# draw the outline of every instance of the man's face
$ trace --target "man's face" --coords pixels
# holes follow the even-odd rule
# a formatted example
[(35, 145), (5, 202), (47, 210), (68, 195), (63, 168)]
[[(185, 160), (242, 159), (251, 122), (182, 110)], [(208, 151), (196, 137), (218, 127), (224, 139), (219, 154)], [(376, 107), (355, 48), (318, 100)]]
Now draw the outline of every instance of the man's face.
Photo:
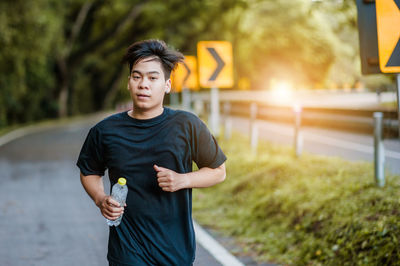
[(129, 78), (128, 86), (133, 102), (134, 110), (137, 111), (150, 113), (154, 112), (155, 113), (159, 112), (162, 108), (163, 99), (165, 94), (169, 92), (171, 87), (171, 83), (170, 79), (166, 80), (162, 68), (161, 64), (156, 57), (149, 57), (140, 61), (133, 66), (131, 74)]

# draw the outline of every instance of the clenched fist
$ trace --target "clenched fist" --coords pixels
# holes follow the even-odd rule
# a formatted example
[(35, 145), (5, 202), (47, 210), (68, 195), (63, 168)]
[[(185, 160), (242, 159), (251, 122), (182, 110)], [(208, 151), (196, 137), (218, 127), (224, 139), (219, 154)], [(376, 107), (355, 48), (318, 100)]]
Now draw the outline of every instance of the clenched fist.
[(157, 173), (157, 180), (159, 185), (162, 189), (163, 191), (172, 192), (188, 187), (188, 179), (186, 175), (187, 174), (180, 174), (175, 172), (175, 171), (162, 167), (155, 165), (154, 164), (154, 168)]

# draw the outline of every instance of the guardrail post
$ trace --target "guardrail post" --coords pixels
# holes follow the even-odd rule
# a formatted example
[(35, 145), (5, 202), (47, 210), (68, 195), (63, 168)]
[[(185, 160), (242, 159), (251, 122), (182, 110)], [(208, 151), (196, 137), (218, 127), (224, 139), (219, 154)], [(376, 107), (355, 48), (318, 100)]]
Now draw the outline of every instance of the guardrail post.
[(252, 152), (255, 153), (257, 152), (258, 140), (258, 128), (256, 118), (257, 120), (257, 114), (258, 108), (256, 103), (251, 103), (250, 108), (250, 141)]
[(296, 105), (293, 107), (294, 117), (295, 115), (294, 134), (294, 148), (296, 157), (299, 157), (302, 153), (303, 144), (303, 140), (301, 132), (300, 133), (301, 119), (302, 108), (300, 105)]
[(374, 160), (375, 180), (376, 182), (379, 187), (383, 187), (385, 184), (385, 178), (384, 167), (385, 159), (384, 150), (384, 146), (382, 138), (382, 127), (383, 113), (381, 112), (374, 112), (373, 116), (374, 118)]
[(224, 110), (224, 136), (226, 140), (229, 140), (231, 138), (232, 130), (232, 119), (230, 116), (231, 105), (229, 102), (225, 102), (223, 106)]
[(185, 88), (183, 88), (182, 91), (182, 109), (188, 111), (191, 109), (191, 93), (189, 89)]

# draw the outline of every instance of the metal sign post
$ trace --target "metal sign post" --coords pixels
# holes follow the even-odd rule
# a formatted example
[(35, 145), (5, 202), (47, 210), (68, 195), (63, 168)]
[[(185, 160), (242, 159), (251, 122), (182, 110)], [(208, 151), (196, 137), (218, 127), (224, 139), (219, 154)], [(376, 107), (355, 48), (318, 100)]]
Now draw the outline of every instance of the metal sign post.
[(397, 107), (398, 123), (398, 136), (400, 139), (400, 74), (396, 74), (396, 78), (397, 88), (396, 92), (397, 98)]
[(187, 88), (183, 88), (182, 91), (182, 109), (188, 111), (192, 110), (191, 109), (191, 93), (189, 89)]
[(168, 95), (170, 95), (170, 105), (175, 107), (179, 105), (179, 95), (176, 93), (174, 92), (172, 92)]
[(200, 41), (197, 45), (197, 50), (199, 70), (199, 82), (201, 87), (211, 88), (210, 99), (211, 106), (209, 123), (211, 131), (217, 138), (219, 135), (219, 115), (220, 117), (219, 108), (219, 88), (231, 88), (233, 85), (233, 80), (232, 47), (231, 43), (226, 41)]
[(375, 178), (376, 182), (379, 187), (383, 187), (385, 184), (385, 180), (384, 165), (385, 161), (384, 150), (384, 146), (382, 138), (382, 127), (383, 113), (381, 112), (374, 112), (373, 116), (374, 118), (374, 158)]
[(195, 99), (197, 100), (194, 100), (194, 112), (199, 116), (205, 115), (204, 114), (204, 104), (203, 100), (199, 99)]
[(231, 105), (229, 102), (225, 102), (223, 106), (224, 108), (224, 136), (226, 140), (229, 140), (231, 138), (232, 132), (232, 118), (230, 117)]
[(210, 108), (210, 128), (212, 133), (215, 137), (219, 137), (219, 122), (220, 118), (219, 101), (219, 89), (214, 87), (210, 89), (212, 90), (211, 91), (210, 98), (211, 96), (210, 103), (211, 103)]

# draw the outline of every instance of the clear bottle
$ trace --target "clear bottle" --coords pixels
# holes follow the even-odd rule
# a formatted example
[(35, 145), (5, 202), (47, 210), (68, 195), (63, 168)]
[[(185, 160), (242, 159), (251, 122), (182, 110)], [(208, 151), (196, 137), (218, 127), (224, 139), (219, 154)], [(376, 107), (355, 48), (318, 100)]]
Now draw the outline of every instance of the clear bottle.
[[(117, 201), (118, 203), (119, 201), (120, 206), (124, 206), (128, 192), (128, 188), (126, 184), (126, 179), (122, 177), (120, 178), (119, 178), (117, 183), (113, 185), (112, 190), (111, 197)], [(118, 226), (120, 223), (122, 219), (123, 214), (116, 219), (117, 220), (112, 220), (106, 219), (108, 225), (111, 226)]]

